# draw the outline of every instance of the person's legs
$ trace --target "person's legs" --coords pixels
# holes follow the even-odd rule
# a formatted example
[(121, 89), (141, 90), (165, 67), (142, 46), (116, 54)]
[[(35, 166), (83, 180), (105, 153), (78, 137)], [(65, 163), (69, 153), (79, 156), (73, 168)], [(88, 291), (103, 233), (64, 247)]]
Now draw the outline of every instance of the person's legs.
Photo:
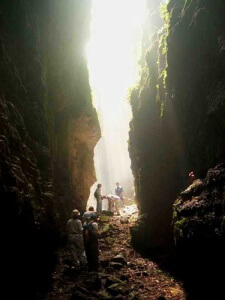
[(115, 213), (114, 212), (114, 205), (115, 201), (111, 199), (111, 212)]
[(108, 211), (112, 212), (112, 202), (111, 198), (108, 198)]
[(123, 206), (127, 206), (127, 200), (124, 196), (123, 198), (122, 196)]
[(118, 205), (119, 207), (119, 201), (115, 201), (115, 208), (117, 215), (120, 215), (119, 209)]
[(90, 244), (87, 244), (86, 242), (85, 247), (85, 251), (87, 259), (88, 269), (90, 272), (91, 270), (91, 258), (92, 260), (91, 254), (92, 256)]
[(99, 200), (100, 204), (99, 202), (100, 210), (100, 214), (102, 211), (102, 200), (101, 199)]
[(74, 264), (75, 266), (79, 266), (79, 262), (78, 257), (77, 249), (76, 245), (75, 236), (74, 234), (70, 234), (68, 237), (69, 243), (69, 245), (68, 245), (73, 258)]
[(96, 199), (97, 203), (97, 209), (96, 210), (98, 214), (100, 214), (102, 210), (102, 200), (100, 199)]
[(90, 258), (90, 270), (92, 271), (96, 271), (97, 273), (99, 266), (99, 250), (98, 241), (91, 243), (90, 251), (91, 249)]
[(83, 239), (81, 235), (76, 235), (75, 237), (76, 241), (76, 245), (77, 251), (78, 260), (84, 265), (85, 265), (87, 261), (86, 258), (85, 252), (84, 250), (84, 246)]

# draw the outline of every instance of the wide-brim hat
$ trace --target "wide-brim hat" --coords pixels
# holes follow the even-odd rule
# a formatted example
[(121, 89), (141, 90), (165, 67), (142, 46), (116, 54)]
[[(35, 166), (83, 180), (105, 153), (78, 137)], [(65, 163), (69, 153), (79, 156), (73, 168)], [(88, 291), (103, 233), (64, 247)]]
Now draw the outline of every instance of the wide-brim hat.
[(75, 216), (79, 216), (80, 214), (80, 212), (76, 209), (75, 208), (72, 212), (72, 215)]

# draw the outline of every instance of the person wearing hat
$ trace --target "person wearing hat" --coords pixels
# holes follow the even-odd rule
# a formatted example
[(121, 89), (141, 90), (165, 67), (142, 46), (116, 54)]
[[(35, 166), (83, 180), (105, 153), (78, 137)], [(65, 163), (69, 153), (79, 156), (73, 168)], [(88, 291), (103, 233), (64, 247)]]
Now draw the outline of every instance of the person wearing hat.
[(80, 219), (79, 218), (80, 214), (78, 210), (76, 208), (72, 213), (72, 218), (68, 220), (67, 225), (67, 229), (69, 246), (74, 262), (75, 267), (80, 267), (81, 264), (85, 265), (86, 263), (86, 258), (84, 249), (83, 236), (82, 234), (83, 232), (82, 224)]

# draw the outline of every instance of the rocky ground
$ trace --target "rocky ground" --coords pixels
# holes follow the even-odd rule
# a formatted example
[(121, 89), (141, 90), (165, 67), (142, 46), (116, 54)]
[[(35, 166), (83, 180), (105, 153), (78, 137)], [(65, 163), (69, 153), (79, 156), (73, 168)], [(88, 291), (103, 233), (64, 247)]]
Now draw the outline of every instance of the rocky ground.
[(100, 240), (100, 260), (101, 266), (98, 273), (90, 272), (86, 270), (78, 271), (73, 267), (69, 251), (66, 249), (60, 249), (58, 253), (58, 262), (53, 275), (53, 284), (51, 290), (44, 299), (47, 300), (64, 300), (68, 299), (75, 300), (120, 299), (135, 300), (141, 299), (156, 300), (165, 299), (182, 300), (186, 299), (184, 290), (181, 285), (170, 276), (161, 271), (155, 263), (141, 257), (132, 247), (130, 243), (130, 230), (131, 222), (127, 223), (125, 218), (125, 224), (121, 224), (121, 217), (105, 217), (100, 224), (100, 229), (102, 233), (102, 237)]

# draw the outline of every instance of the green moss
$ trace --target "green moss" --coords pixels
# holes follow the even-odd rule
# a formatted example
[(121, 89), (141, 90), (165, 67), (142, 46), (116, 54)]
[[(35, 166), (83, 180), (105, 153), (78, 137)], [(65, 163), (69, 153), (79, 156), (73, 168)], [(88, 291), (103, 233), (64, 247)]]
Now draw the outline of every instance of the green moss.
[(183, 236), (183, 228), (186, 222), (186, 220), (183, 216), (180, 220), (175, 222), (174, 225), (174, 234), (176, 239), (184, 237)]
[(176, 210), (174, 210), (173, 213), (173, 219), (176, 219), (178, 215)]
[(163, 28), (158, 32), (159, 44), (159, 51), (160, 51), (162, 55), (166, 55), (167, 53), (167, 44), (168, 30), (168, 26), (165, 24)]
[(160, 14), (161, 18), (165, 21), (166, 24), (169, 24), (170, 19), (170, 15), (167, 8), (167, 3), (162, 3), (160, 6)]
[(164, 115), (165, 106), (165, 102), (162, 102), (160, 108), (160, 117), (161, 119)]

